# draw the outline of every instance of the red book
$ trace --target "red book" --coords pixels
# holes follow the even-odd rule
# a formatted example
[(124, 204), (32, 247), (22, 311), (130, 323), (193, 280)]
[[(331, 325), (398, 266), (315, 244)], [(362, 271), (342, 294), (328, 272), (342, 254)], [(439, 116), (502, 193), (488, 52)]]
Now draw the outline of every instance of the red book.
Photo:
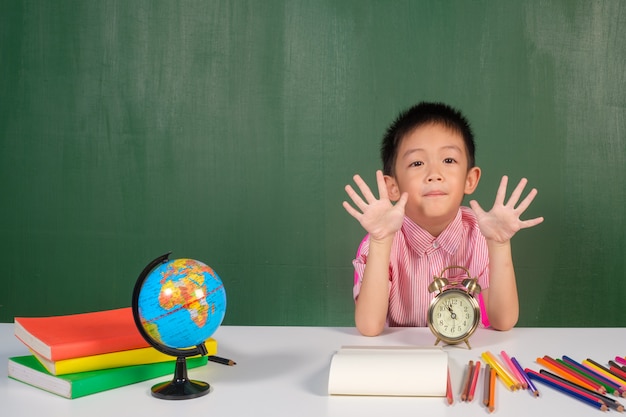
[(117, 309), (61, 316), (39, 317), (15, 317), (15, 336), (33, 351), (47, 359), (53, 361), (94, 355), (146, 347), (150, 346), (136, 328), (131, 307)]

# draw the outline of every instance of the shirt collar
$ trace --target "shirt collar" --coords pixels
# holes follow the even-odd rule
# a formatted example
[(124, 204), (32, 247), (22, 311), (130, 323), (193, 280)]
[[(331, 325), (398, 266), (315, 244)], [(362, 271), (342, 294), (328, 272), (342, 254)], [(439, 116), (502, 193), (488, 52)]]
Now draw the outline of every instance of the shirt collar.
[(456, 253), (463, 235), (462, 214), (461, 209), (459, 209), (454, 219), (438, 237), (433, 236), (406, 216), (405, 217), (401, 230), (409, 244), (410, 248), (420, 255), (433, 252), (441, 248), (451, 254)]

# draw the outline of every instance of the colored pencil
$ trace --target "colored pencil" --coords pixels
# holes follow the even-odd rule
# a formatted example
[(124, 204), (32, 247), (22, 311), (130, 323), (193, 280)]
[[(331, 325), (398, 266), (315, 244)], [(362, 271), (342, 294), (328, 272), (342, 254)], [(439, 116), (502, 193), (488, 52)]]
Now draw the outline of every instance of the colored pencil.
[(559, 384), (553, 379), (527, 368), (526, 367), (525, 371), (529, 377), (545, 384), (565, 394), (577, 399), (603, 411), (608, 410), (608, 407), (601, 401), (597, 399), (589, 399), (588, 397), (581, 395), (575, 391), (566, 387), (565, 385)]
[(527, 389), (527, 384), (525, 378), (519, 373), (517, 369), (512, 362), (510, 357), (505, 351), (501, 351), (500, 355), (505, 363), (511, 371), (510, 373), (514, 376), (517, 381), (518, 388), (522, 388)]
[(582, 375), (568, 368), (564, 365), (557, 362), (548, 356), (544, 356), (543, 358), (537, 358), (537, 362), (547, 368), (551, 370), (564, 378), (593, 390), (597, 390), (600, 392), (599, 384), (595, 384), (590, 381)]
[[(579, 363), (575, 365), (580, 371), (586, 375), (591, 379), (596, 381), (604, 387), (607, 392), (615, 394), (619, 389), (619, 385), (611, 380), (602, 375), (598, 370), (593, 367), (583, 363)], [(619, 395), (622, 393), (616, 393)]]
[(477, 361), (475, 364), (473, 372), (472, 379), (468, 396), (467, 401), (470, 402), (473, 400), (481, 366), (481, 362)]
[(495, 385), (496, 377), (496, 370), (493, 368), (491, 368), (490, 373), (490, 380), (489, 397), (489, 401), (488, 408), (489, 412), (493, 412), (495, 409), (495, 393), (496, 389)]
[(615, 361), (616, 361), (621, 364), (624, 365), (626, 365), (626, 358), (617, 356), (615, 357)]
[(208, 356), (208, 359), (209, 361), (225, 365), (231, 366), (236, 365), (236, 361), (235, 363), (233, 360), (220, 357), (211, 355), (212, 356)]
[(484, 386), (482, 387), (484, 388), (483, 393), (483, 404), (487, 407), (489, 403), (490, 389), (490, 384), (491, 366), (487, 363), (485, 366)]
[[(619, 377), (622, 379), (626, 379), (626, 373), (621, 367), (617, 367), (613, 365), (611, 365), (609, 369), (610, 372)], [(614, 361), (609, 361), (612, 362)]]
[(626, 384), (625, 380), (611, 373), (609, 369), (597, 362), (589, 358), (586, 361), (591, 364), (595, 367), (604, 375), (608, 378), (612, 380), (623, 388), (625, 383)]
[(473, 362), (471, 359), (468, 364), (467, 369), (462, 388), (461, 393), (461, 401), (466, 401), (468, 395), (470, 382), (472, 377), (473, 367)]
[(611, 373), (603, 371), (602, 367), (588, 360), (583, 360), (583, 365), (589, 369), (594, 371), (600, 376), (604, 379), (604, 381), (614, 389), (613, 394), (621, 396), (626, 395), (626, 387), (623, 387), (621, 383), (617, 382), (615, 378)]
[(562, 363), (588, 380), (592, 383), (599, 386), (598, 392), (603, 394), (610, 390), (611, 394), (614, 390), (614, 387), (610, 385), (605, 381), (603, 377), (592, 370), (584, 366), (580, 363), (567, 356), (563, 356)]
[(588, 389), (573, 383), (562, 378), (557, 375), (545, 370), (541, 370), (540, 373), (547, 375), (567, 385), (570, 385), (574, 388), (581, 390), (586, 393), (604, 402), (608, 407), (616, 410), (617, 411), (622, 412), (624, 409), (623, 405), (617, 401), (607, 396)]
[(516, 389), (516, 385), (512, 378), (508, 374), (503, 367), (497, 360), (490, 352), (487, 351), (482, 353), (482, 356), (485, 361), (490, 364), (491, 368), (495, 370), (500, 377), (502, 381), (509, 389), (513, 391)]
[(448, 369), (447, 376), (447, 380), (446, 395), (447, 401), (449, 405), (453, 404), (454, 400), (453, 398), (453, 394), (451, 385), (451, 381), (449, 367)]
[(519, 363), (515, 357), (511, 357), (511, 360), (513, 364), (516, 368), (521, 374), (521, 375), (526, 381), (527, 386), (529, 391), (533, 394), (533, 396), (537, 397), (539, 396), (539, 392), (535, 386), (524, 371), (522, 367)]
[(616, 362), (611, 360), (609, 360), (609, 365), (617, 368), (626, 373), (626, 366), (623, 366)]

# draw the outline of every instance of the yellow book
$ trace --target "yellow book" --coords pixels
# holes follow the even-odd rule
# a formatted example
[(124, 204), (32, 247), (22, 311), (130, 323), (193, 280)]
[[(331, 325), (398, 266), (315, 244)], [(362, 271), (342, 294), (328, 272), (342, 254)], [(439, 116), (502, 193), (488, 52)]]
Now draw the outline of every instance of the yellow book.
[[(49, 360), (31, 350), (31, 352), (44, 367), (53, 375), (62, 375), (83, 372), (137, 365), (149, 364), (176, 360), (176, 358), (172, 356), (164, 354), (152, 347), (147, 347), (82, 357), (72, 358), (54, 361)], [(209, 356), (217, 354), (217, 341), (210, 337), (205, 343)]]

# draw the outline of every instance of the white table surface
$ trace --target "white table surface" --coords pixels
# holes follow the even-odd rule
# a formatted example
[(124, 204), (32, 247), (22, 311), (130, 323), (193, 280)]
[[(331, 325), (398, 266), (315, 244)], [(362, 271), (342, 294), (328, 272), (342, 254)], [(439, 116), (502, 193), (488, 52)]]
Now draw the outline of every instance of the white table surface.
[[(482, 404), (482, 383), (478, 387), (473, 403), (460, 402), (459, 398), (464, 370), (469, 360), (482, 360), (480, 354), (487, 350), (497, 354), (503, 350), (520, 361), (523, 366), (537, 370), (541, 367), (534, 362), (537, 357), (545, 355), (556, 357), (567, 355), (580, 361), (588, 357), (604, 364), (617, 355), (626, 356), (626, 328), (516, 328), (505, 333), (479, 328), (471, 340), (472, 350), (463, 345), (447, 346), (455, 402), (450, 407), (444, 398), (402, 397), (352, 397), (327, 395), (328, 372), (332, 354), (343, 345), (407, 345), (432, 346), (435, 340), (428, 328), (396, 328), (386, 330), (383, 335), (374, 338), (362, 336), (353, 328), (306, 327), (223, 326), (213, 335), (218, 341), (218, 354), (236, 361), (237, 365), (232, 367), (211, 363), (205, 367), (189, 370), (189, 377), (211, 383), (211, 393), (196, 399), (174, 401), (160, 400), (151, 396), (150, 387), (155, 384), (172, 378), (164, 377), (72, 400), (66, 399), (8, 378), (6, 365), (9, 357), (28, 354), (28, 350), (13, 334), (13, 324), (0, 324), (0, 359), (5, 365), (0, 368), (0, 417), (71, 416), (169, 416), (241, 416), (299, 417), (304, 416), (395, 416), (461, 416), (489, 414)], [(534, 398), (526, 391), (509, 391), (498, 381), (495, 414), (510, 416), (535, 416), (560, 415), (593, 416), (603, 412), (539, 384), (540, 398)]]

